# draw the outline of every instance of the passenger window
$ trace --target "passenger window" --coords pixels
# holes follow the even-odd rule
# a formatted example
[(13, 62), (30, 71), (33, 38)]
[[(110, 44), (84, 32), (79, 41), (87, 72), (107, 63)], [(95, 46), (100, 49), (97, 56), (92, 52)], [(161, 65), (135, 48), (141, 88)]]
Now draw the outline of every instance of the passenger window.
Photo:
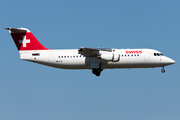
[(63, 56), (60, 57), (63, 58)]
[(66, 56), (63, 57), (66, 58)]
[(154, 56), (156, 56), (156, 53), (154, 53)]

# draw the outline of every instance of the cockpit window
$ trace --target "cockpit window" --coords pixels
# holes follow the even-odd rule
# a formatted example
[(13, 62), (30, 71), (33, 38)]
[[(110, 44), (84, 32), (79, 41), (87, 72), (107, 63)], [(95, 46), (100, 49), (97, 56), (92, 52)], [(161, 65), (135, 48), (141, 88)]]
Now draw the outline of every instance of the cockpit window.
[(160, 55), (160, 56), (164, 56), (161, 52)]
[(154, 56), (165, 56), (161, 53), (154, 53)]

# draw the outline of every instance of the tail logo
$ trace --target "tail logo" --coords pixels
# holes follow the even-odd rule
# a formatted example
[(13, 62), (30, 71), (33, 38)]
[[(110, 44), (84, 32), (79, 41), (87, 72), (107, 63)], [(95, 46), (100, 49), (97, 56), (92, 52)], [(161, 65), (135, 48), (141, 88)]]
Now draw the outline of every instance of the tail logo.
[(23, 40), (19, 40), (19, 44), (23, 44), (23, 47), (27, 47), (27, 43), (30, 43), (30, 39), (26, 39), (26, 36), (23, 36)]
[(8, 30), (9, 30), (10, 33), (13, 39), (15, 44), (16, 44), (16, 46), (19, 51), (32, 50), (49, 50), (49, 49), (43, 46), (36, 38), (28, 29), (24, 28), (4, 28)]

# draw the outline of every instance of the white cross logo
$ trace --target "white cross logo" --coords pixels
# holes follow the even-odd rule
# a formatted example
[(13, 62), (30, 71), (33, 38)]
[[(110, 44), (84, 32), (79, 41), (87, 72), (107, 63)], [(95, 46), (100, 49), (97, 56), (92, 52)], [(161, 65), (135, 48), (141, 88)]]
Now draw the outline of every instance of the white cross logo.
[(25, 46), (26, 48), (26, 44), (29, 43), (30, 43), (30, 39), (26, 39), (26, 36), (23, 36), (23, 40), (19, 40), (20, 45), (22, 42), (24, 48)]

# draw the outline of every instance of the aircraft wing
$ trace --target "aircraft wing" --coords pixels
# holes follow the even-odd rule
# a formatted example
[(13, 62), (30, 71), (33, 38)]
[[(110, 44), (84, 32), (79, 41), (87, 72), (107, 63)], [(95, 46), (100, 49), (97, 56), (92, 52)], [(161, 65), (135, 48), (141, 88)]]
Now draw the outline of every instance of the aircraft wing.
[(105, 51), (110, 52), (113, 50), (111, 49), (110, 49), (106, 48), (108, 49), (104, 48), (89, 48), (81, 47), (78, 49), (79, 53), (81, 53), (83, 55), (91, 55), (92, 54), (99, 55), (100, 50), (101, 51)]
[(95, 51), (104, 51), (111, 52), (113, 50), (109, 48), (90, 48), (80, 47), (78, 51), (92, 52)]

